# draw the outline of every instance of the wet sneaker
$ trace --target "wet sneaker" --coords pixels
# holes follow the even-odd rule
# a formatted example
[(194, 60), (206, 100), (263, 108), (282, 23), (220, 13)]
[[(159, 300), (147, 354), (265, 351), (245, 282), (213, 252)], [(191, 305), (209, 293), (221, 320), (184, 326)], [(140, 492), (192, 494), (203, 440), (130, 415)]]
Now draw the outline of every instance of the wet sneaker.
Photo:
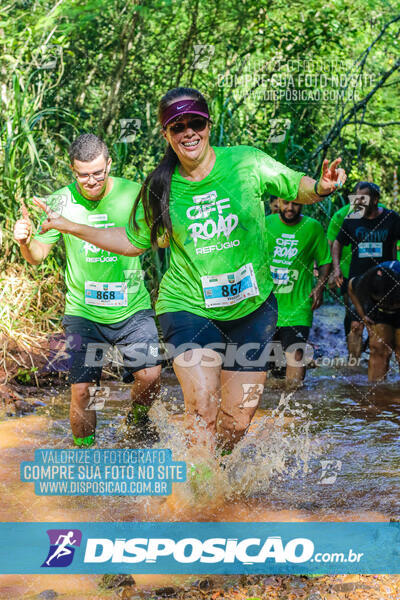
[(149, 406), (134, 403), (128, 413), (125, 419), (125, 424), (129, 431), (129, 437), (132, 438), (132, 442), (136, 441), (142, 443), (147, 443), (151, 444), (157, 442), (159, 439), (158, 431), (150, 419), (148, 415), (150, 408)]
[(221, 457), (227, 456), (232, 454), (232, 449), (223, 449), (220, 454)]
[(81, 438), (74, 435), (73, 436), (74, 445), (78, 447), (87, 448), (88, 448), (94, 445), (95, 441), (95, 434)]
[(232, 453), (232, 449), (222, 449), (219, 454), (220, 459), (219, 461), (219, 465), (221, 469), (225, 470), (226, 468), (226, 457), (230, 456)]
[(148, 414), (150, 407), (145, 405), (137, 404), (139, 403), (134, 403), (131, 408), (126, 417), (126, 425), (143, 426), (149, 424), (150, 420)]

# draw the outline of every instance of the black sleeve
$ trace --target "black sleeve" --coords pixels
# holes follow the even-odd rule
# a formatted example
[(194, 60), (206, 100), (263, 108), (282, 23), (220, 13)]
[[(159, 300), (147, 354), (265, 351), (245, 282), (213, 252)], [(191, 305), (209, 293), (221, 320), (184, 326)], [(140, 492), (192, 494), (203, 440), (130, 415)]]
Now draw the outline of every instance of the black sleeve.
[(346, 220), (345, 219), (340, 230), (336, 238), (337, 241), (343, 246), (344, 246), (348, 245), (352, 243), (352, 240), (348, 232)]

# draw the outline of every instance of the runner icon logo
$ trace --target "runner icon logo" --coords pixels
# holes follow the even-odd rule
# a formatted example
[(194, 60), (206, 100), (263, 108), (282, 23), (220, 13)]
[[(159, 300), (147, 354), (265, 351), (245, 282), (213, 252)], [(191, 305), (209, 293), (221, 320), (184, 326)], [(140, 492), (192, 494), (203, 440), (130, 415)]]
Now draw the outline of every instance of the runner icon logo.
[(258, 404), (264, 388), (263, 384), (242, 384), (243, 395), (243, 399), (240, 408), (249, 408), (258, 406)]
[(194, 44), (193, 47), (195, 56), (191, 66), (191, 68), (200, 70), (207, 69), (210, 63), (210, 61), (215, 52), (215, 46), (207, 44)]
[(43, 369), (47, 372), (65, 372), (70, 370), (73, 360), (73, 356), (72, 352), (81, 349), (82, 337), (78, 334), (72, 334), (66, 335), (62, 333), (49, 336), (48, 341), (48, 349), (49, 355), (46, 363)]
[(134, 142), (137, 134), (141, 128), (141, 119), (128, 118), (119, 120), (120, 124), (120, 136), (117, 143), (126, 143), (126, 144)]
[(124, 277), (127, 284), (127, 289), (128, 293), (136, 293), (139, 289), (145, 277), (145, 272), (141, 269), (130, 269), (128, 270), (124, 270)]
[(89, 389), (89, 393), (90, 397), (89, 402), (85, 410), (102, 410), (104, 407), (106, 399), (108, 399), (110, 395), (110, 387), (90, 386)]
[(338, 460), (322, 460), (320, 461), (322, 472), (319, 483), (326, 485), (330, 485), (336, 482), (337, 477), (340, 472), (342, 468), (342, 461)]
[(269, 120), (270, 126), (271, 128), (269, 138), (267, 139), (267, 143), (280, 143), (284, 141), (291, 124), (291, 120), (289, 119), (278, 118), (274, 118)]
[(46, 531), (49, 537), (50, 545), (47, 557), (41, 567), (66, 567), (71, 564), (75, 553), (75, 548), (80, 546), (82, 538), (82, 531), (75, 529), (51, 529)]

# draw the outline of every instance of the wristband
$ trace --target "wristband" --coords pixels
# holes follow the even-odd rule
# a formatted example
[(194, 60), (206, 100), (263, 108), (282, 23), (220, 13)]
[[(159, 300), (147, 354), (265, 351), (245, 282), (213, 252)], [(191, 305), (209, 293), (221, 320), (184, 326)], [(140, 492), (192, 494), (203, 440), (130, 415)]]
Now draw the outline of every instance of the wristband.
[(315, 182), (314, 186), (314, 190), (315, 194), (322, 198), (328, 197), (334, 193), (334, 191), (331, 192), (327, 194), (323, 195), (319, 194), (317, 190), (317, 187), (319, 180)]

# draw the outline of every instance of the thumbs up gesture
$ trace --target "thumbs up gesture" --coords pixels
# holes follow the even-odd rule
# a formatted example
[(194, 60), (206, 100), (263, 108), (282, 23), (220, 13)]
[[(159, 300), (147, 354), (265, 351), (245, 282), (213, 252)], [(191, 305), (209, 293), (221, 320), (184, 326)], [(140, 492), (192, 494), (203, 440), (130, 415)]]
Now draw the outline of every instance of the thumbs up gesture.
[(13, 235), (15, 241), (21, 245), (28, 245), (30, 241), (32, 235), (33, 229), (33, 225), (31, 220), (25, 203), (21, 201), (22, 218), (15, 223)]

